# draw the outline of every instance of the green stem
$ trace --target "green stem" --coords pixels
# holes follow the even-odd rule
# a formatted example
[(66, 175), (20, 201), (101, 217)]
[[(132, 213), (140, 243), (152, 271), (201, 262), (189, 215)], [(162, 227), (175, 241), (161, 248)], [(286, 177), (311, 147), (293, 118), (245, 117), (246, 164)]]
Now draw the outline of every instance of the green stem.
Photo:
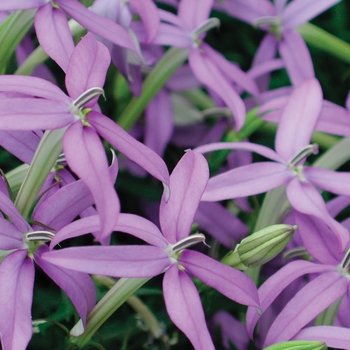
[(350, 44), (344, 41), (320, 28), (310, 23), (305, 23), (297, 28), (298, 31), (302, 36), (307, 43), (332, 55), (350, 64)]
[(332, 326), (334, 324), (335, 318), (341, 303), (343, 297), (342, 297), (337, 300), (321, 313), (318, 315), (315, 321), (315, 326), (326, 325)]
[(62, 153), (62, 139), (66, 128), (56, 130), (46, 131), (44, 134), (35, 153), (34, 157), (23, 182), (19, 190), (15, 203), (17, 208), (25, 218), (29, 219), (28, 217), (30, 213), (32, 205), (34, 202), (36, 197), (50, 172), (54, 166), (60, 153)]
[(168, 80), (185, 61), (187, 59), (189, 50), (188, 49), (184, 49), (172, 47), (168, 50), (149, 74), (145, 80), (140, 97), (133, 97), (118, 119), (118, 124), (126, 130), (130, 130), (131, 128), (141, 115), (148, 104), (165, 84)]
[[(76, 337), (71, 337), (71, 343), (73, 343), (79, 347), (84, 347), (99, 328), (121, 305), (143, 285), (150, 279), (148, 278), (121, 278), (106, 294), (93, 309), (88, 316), (86, 327), (84, 333)], [(80, 320), (77, 325), (71, 330), (71, 334), (77, 331), (78, 333), (82, 326)]]
[(22, 40), (26, 34), (27, 34), (33, 23), (36, 10), (26, 10), (16, 11), (10, 14), (6, 19), (0, 26), (0, 74), (5, 74), (8, 64), (18, 45)]

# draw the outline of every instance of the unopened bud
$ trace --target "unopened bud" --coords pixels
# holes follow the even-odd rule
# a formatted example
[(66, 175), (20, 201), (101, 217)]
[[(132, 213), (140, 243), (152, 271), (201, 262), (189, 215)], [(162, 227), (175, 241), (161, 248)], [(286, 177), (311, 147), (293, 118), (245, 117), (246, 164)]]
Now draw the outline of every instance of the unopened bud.
[(251, 235), (243, 239), (237, 248), (240, 260), (246, 266), (250, 268), (262, 265), (274, 258), (283, 250), (291, 239), (294, 232), (299, 228), (295, 225), (293, 226), (285, 224), (279, 224), (270, 226)]
[(327, 347), (325, 343), (320, 341), (297, 340), (295, 341), (282, 342), (280, 343), (274, 344), (268, 347), (263, 349), (264, 350), (284, 350), (288, 349), (289, 350), (327, 350)]

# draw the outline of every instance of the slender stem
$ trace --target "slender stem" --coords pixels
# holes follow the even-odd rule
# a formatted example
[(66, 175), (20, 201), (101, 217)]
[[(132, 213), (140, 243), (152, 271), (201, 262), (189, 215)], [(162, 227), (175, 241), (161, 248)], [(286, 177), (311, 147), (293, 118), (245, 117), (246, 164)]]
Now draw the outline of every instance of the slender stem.
[(328, 53), (350, 64), (350, 44), (344, 41), (320, 28), (310, 23), (305, 23), (297, 28), (298, 31), (302, 36), (307, 43)]
[[(71, 337), (71, 343), (73, 343), (79, 347), (84, 347), (99, 328), (121, 305), (143, 285), (150, 279), (148, 278), (121, 278), (106, 294), (93, 309), (88, 316), (86, 327), (84, 333), (77, 337)], [(71, 331), (71, 335), (75, 328), (81, 327), (81, 323), (78, 323)]]
[(15, 203), (17, 208), (25, 218), (28, 218), (32, 205), (36, 197), (50, 172), (54, 166), (58, 157), (62, 152), (62, 139), (66, 128), (62, 128), (56, 130), (46, 131), (43, 136), (36, 151), (32, 162), (29, 168), (25, 178), (19, 190)]
[(172, 47), (168, 50), (149, 74), (145, 80), (140, 97), (133, 97), (118, 119), (118, 124), (126, 130), (130, 129), (138, 119), (148, 104), (174, 73), (185, 61), (187, 59), (189, 50), (185, 49)]

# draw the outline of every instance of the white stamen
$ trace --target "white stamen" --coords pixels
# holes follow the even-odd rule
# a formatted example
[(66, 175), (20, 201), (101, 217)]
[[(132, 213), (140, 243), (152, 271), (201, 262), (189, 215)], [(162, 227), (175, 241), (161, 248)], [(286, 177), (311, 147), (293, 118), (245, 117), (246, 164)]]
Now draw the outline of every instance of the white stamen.
[(296, 167), (301, 161), (309, 156), (309, 155), (314, 154), (318, 154), (319, 150), (319, 148), (318, 144), (313, 144), (311, 145), (305, 146), (298, 154), (291, 159), (288, 163), (292, 168)]
[(194, 42), (198, 40), (201, 35), (207, 32), (211, 29), (220, 26), (220, 20), (217, 18), (210, 18), (204, 22), (193, 31), (192, 30), (191, 37), (191, 38)]
[(84, 105), (96, 97), (102, 95), (105, 97), (103, 88), (98, 87), (94, 87), (89, 89), (79, 96), (70, 106), (70, 111), (75, 115), (79, 115), (79, 111), (84, 107)]
[(51, 232), (42, 230), (44, 231), (36, 231), (30, 232), (25, 235), (25, 239), (30, 242), (36, 242), (40, 241), (45, 242), (49, 242), (54, 238), (55, 234)]
[(257, 19), (253, 22), (253, 26), (257, 28), (261, 28), (263, 26), (269, 26), (280, 27), (282, 23), (281, 18), (274, 16), (265, 16)]
[(202, 242), (209, 247), (205, 242), (205, 237), (202, 233), (197, 233), (185, 238), (178, 242), (172, 245), (170, 245), (166, 248), (167, 254), (171, 257), (176, 253), (180, 251), (190, 247), (198, 243)]

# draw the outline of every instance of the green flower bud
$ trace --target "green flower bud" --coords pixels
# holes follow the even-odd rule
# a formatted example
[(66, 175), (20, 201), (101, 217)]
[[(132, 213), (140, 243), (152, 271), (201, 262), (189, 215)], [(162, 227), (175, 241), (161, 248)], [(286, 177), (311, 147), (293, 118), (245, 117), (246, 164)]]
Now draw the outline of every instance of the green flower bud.
[(270, 226), (251, 235), (245, 238), (236, 246), (235, 250), (223, 258), (222, 262), (228, 265), (236, 268), (242, 270), (262, 265), (274, 258), (282, 251), (291, 239), (298, 227), (285, 224), (279, 224)]
[(301, 340), (299, 341), (291, 341), (274, 344), (268, 347), (263, 349), (264, 350), (328, 350), (327, 346), (323, 342), (319, 341), (307, 341)]

